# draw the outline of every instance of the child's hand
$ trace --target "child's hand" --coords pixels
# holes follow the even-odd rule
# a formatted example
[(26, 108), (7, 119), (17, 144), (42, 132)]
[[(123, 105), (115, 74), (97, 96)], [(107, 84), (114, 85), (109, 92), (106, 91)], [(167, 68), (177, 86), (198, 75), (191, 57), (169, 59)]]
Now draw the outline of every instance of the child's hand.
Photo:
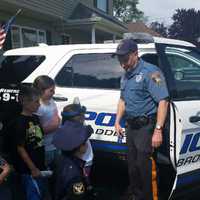
[(2, 173), (1, 171), (0, 178), (0, 184), (4, 183), (3, 182), (4, 180), (5, 182), (5, 180), (8, 175), (10, 171), (10, 167), (7, 163), (3, 163), (5, 164), (1, 165)]
[(35, 168), (31, 170), (31, 174), (33, 178), (35, 178), (41, 176), (41, 173), (39, 169), (37, 168)]

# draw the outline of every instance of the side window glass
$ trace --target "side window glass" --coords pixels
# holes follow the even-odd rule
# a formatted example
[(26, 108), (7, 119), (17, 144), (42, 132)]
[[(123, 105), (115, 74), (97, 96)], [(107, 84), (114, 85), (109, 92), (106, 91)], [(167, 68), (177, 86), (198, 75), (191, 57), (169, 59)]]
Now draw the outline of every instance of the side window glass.
[(184, 49), (172, 47), (168, 47), (165, 49), (165, 53), (167, 57), (169, 63), (171, 67), (172, 74), (175, 82), (176, 88), (176, 96), (173, 97), (176, 99), (185, 99), (187, 98), (192, 100), (195, 99), (199, 98), (198, 95), (200, 91), (200, 55), (195, 51), (194, 53), (192, 50), (183, 48)]
[(73, 86), (73, 72), (72, 63), (73, 59), (70, 59), (63, 67), (56, 77), (55, 80), (55, 81), (57, 85), (65, 87), (66, 86), (70, 87)]
[(140, 57), (145, 61), (154, 65), (159, 66), (158, 57), (159, 56), (155, 53), (147, 53), (149, 54), (145, 54)]
[(98, 53), (100, 54), (94, 53), (96, 54), (82, 54), (74, 55), (65, 65), (59, 73), (55, 80), (57, 85), (65, 87), (67, 86), (69, 87), (92, 88), (117, 89), (119, 89), (120, 83), (120, 79), (123, 72), (123, 70), (120, 66), (119, 62), (116, 58), (112, 58), (110, 54)]
[[(190, 70), (190, 78), (195, 79), (196, 77), (195, 71), (199, 73), (199, 79), (200, 77), (200, 65), (187, 58), (177, 54), (168, 54), (167, 57), (169, 62), (172, 67), (173, 75), (174, 73), (174, 78), (177, 80), (185, 80), (189, 78), (188, 75), (189, 75), (188, 73)], [(193, 73), (193, 78), (192, 76)]]
[(0, 58), (0, 82), (3, 83), (19, 83), (23, 81), (25, 79), (39, 66), (44, 62), (45, 58), (45, 56), (41, 55), (42, 56), (37, 55), (37, 56), (26, 55), (16, 56), (3, 56), (3, 54)]

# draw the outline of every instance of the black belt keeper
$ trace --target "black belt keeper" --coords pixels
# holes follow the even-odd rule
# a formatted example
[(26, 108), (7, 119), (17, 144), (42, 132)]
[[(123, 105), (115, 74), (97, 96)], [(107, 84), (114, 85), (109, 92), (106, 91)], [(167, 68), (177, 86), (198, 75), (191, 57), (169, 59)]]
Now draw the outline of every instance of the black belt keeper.
[(154, 115), (147, 116), (143, 115), (145, 116), (141, 116), (129, 118), (128, 117), (126, 121), (127, 121), (128, 126), (130, 126), (130, 128), (134, 129), (138, 129), (149, 124), (150, 123), (155, 123), (156, 119), (156, 114), (152, 114)]

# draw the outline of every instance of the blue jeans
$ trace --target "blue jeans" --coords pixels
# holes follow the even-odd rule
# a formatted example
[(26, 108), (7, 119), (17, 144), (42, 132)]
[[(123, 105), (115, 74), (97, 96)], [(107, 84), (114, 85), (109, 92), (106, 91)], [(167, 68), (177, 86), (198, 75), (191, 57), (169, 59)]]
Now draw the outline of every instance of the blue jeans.
[(26, 196), (27, 200), (43, 200), (45, 197), (47, 189), (47, 180), (46, 180), (43, 178), (35, 178), (33, 179), (31, 175), (25, 174), (23, 174), (22, 177), (22, 183), (24, 188), (26, 192)]

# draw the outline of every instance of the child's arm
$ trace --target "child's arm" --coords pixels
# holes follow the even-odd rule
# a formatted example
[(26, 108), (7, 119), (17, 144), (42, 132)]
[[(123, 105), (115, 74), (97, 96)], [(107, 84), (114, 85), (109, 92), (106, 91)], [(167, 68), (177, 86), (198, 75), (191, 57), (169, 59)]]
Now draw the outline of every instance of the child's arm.
[(27, 165), (31, 172), (31, 174), (33, 177), (37, 177), (41, 175), (40, 171), (35, 165), (30, 158), (27, 152), (23, 146), (19, 145), (17, 146), (17, 150), (19, 154), (23, 160)]
[(57, 112), (55, 112), (52, 119), (44, 124), (43, 125), (43, 129), (45, 134), (46, 134), (50, 133), (54, 131), (59, 127), (60, 123), (61, 122), (60, 117), (59, 117)]
[(8, 175), (10, 171), (10, 167), (8, 163), (6, 161), (2, 160), (4, 162), (0, 165), (0, 169), (3, 171), (0, 173), (0, 184), (2, 184), (5, 179)]

